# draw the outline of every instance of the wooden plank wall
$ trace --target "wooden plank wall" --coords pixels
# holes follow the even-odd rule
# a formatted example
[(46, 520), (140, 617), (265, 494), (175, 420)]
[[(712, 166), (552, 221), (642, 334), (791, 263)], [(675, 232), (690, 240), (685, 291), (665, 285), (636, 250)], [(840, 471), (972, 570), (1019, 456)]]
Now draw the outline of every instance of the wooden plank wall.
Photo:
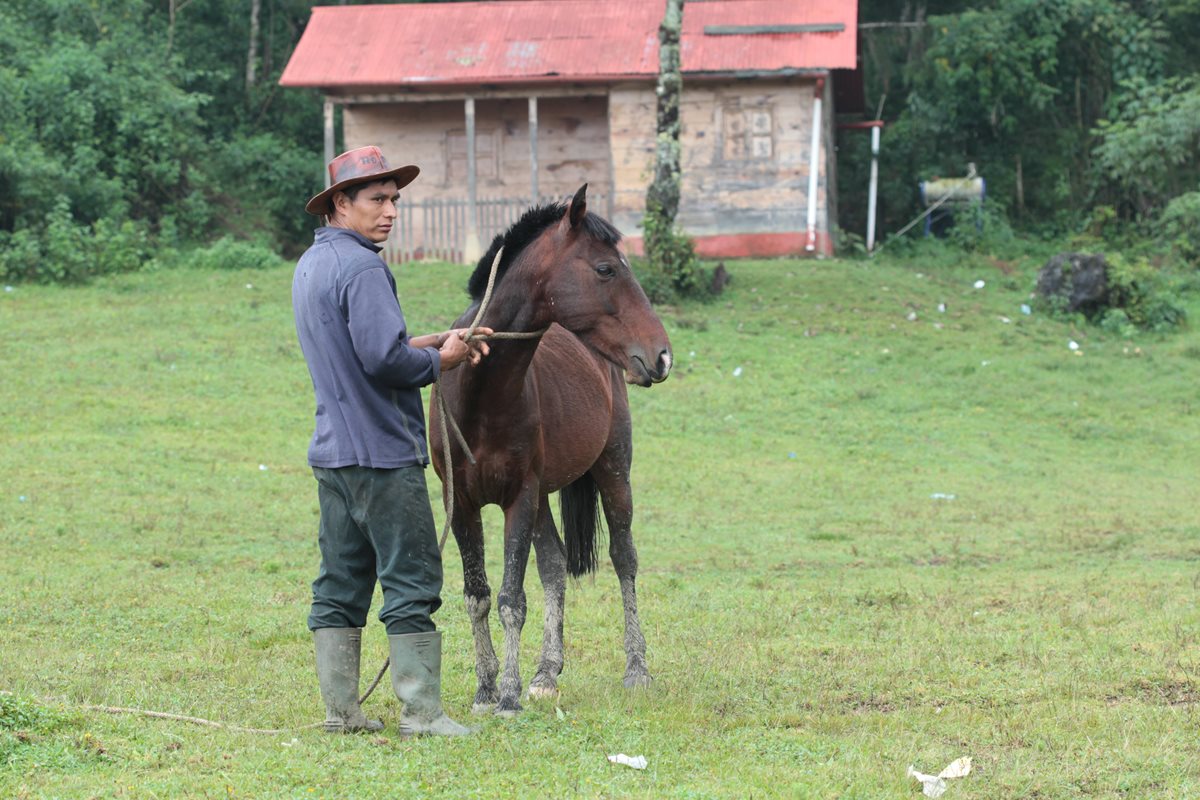
[[(439, 101), (350, 105), (344, 108), (344, 136), (347, 149), (372, 144), (379, 145), (390, 162), (418, 164), (423, 172), (406, 191), (415, 201), (431, 197), (466, 196), (463, 101)], [(539, 192), (544, 196), (568, 198), (584, 183), (589, 183), (589, 193), (608, 195), (611, 187), (608, 141), (607, 99), (602, 96), (541, 98), (538, 103), (539, 119), (538, 128)], [(530, 175), (528, 106), (526, 98), (492, 99), (476, 95), (477, 158), (479, 162), (478, 192), (481, 197), (529, 197)]]
[[(686, 81), (681, 109), (683, 185), (678, 223), (692, 236), (713, 236), (743, 233), (792, 233), (805, 231), (814, 84), (813, 79), (801, 79), (712, 82)], [(639, 236), (646, 191), (652, 177), (655, 134), (655, 100), (653, 87), (639, 84), (613, 87), (609, 101), (609, 128), (612, 138), (614, 223), (628, 236)], [(818, 230), (828, 231), (832, 129), (831, 97), (828, 82), (823, 112), (822, 156), (819, 160)]]

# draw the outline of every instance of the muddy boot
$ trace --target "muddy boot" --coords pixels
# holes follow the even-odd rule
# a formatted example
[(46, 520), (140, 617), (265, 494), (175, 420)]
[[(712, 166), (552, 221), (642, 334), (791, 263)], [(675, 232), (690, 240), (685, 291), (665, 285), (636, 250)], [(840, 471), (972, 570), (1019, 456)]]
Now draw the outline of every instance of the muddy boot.
[(321, 628), (313, 631), (316, 656), (316, 664), (321, 694), (326, 706), (327, 716), (323, 730), (330, 732), (378, 731), (383, 729), (382, 722), (367, 719), (361, 710), (358, 700), (360, 668), (361, 628)]
[(389, 635), (391, 663), (390, 667), (392, 684), (395, 694), (404, 704), (400, 727), (401, 735), (423, 734), (452, 736), (473, 733), (472, 729), (462, 726), (445, 715), (440, 698), (441, 632)]

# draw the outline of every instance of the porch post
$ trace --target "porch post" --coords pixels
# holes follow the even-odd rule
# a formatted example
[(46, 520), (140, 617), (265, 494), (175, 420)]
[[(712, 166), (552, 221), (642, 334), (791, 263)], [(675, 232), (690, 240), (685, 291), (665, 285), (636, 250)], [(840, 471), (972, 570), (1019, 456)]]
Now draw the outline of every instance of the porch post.
[[(335, 144), (334, 129), (334, 103), (327, 97), (324, 102), (324, 153), (326, 166), (335, 156), (334, 149)], [(328, 171), (323, 164), (322, 171), (324, 178), (324, 188), (331, 186)]]
[(535, 206), (539, 204), (538, 163), (538, 98), (531, 95), (528, 99), (528, 112), (530, 147), (531, 181), (531, 205)]
[(473, 97), (466, 97), (465, 105), (468, 193), (467, 230), (463, 248), (463, 261), (468, 264), (474, 263), (482, 256), (482, 252), (478, 229), (475, 125), (475, 102)]

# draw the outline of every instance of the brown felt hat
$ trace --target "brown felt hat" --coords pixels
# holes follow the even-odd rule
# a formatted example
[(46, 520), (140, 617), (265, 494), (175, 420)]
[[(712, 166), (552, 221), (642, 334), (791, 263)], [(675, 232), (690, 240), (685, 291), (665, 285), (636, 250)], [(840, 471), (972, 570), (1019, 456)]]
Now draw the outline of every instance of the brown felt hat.
[(342, 153), (329, 162), (328, 167), (331, 186), (311, 198), (304, 209), (311, 215), (332, 215), (332, 197), (336, 192), (357, 184), (381, 181), (391, 178), (395, 180), (398, 189), (405, 187), (419, 175), (419, 168), (414, 164), (392, 169), (378, 147), (366, 146)]

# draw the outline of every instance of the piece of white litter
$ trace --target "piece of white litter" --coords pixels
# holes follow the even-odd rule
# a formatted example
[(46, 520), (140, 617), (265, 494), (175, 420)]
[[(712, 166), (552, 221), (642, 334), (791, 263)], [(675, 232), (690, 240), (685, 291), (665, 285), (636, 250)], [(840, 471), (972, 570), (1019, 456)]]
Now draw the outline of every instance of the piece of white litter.
[(936, 500), (953, 500), (957, 497), (953, 494), (937, 492), (930, 494), (930, 498)]
[(248, 283), (247, 283), (245, 288), (249, 290), (254, 288), (252, 284)]
[(12, 292), (14, 291), (14, 287), (10, 285), (6, 285), (4, 289), (6, 293), (7, 292)]
[(280, 742), (281, 746), (286, 747), (292, 747), (299, 743), (299, 740), (296, 738), (292, 738), (290, 742)]
[(645, 757), (641, 755), (630, 757), (623, 753), (619, 753), (614, 755), (608, 755), (607, 757), (610, 762), (616, 764), (622, 764), (635, 769), (641, 770), (646, 768), (648, 763)]
[(908, 768), (907, 775), (919, 781), (922, 785), (923, 795), (932, 798), (940, 797), (947, 789), (947, 780), (965, 777), (971, 772), (971, 757), (962, 757), (951, 763), (936, 776), (922, 773), (916, 770), (911, 764)]
[(1027, 304), (1022, 304), (1020, 307), (1021, 312), (1026, 315), (1031, 315), (1032, 311), (1031, 307)]
[(264, 464), (260, 464), (259, 466), (259, 470), (262, 471), (268, 471), (268, 466)]
[(906, 318), (908, 321), (913, 322), (917, 320), (918, 316), (915, 311), (911, 311), (907, 314)]
[(944, 303), (939, 303), (937, 307), (937, 310), (941, 313), (945, 313), (946, 311), (946, 304)]
[(1007, 324), (1011, 324), (1012, 320), (1009, 318), (1005, 316), (1000, 316), (999, 318), (1001, 322)]
[(734, 369), (732, 373), (733, 377), (739, 377), (742, 375), (743, 369), (740, 365)]
[(696, 351), (693, 350), (689, 352), (689, 357), (693, 357), (693, 359), (696, 355)]
[(974, 289), (983, 289), (986, 284), (984, 280), (981, 279), (974, 282)]
[(1079, 350), (1080, 345), (1075, 341), (1071, 339), (1068, 343), (1068, 348), (1073, 351)]

